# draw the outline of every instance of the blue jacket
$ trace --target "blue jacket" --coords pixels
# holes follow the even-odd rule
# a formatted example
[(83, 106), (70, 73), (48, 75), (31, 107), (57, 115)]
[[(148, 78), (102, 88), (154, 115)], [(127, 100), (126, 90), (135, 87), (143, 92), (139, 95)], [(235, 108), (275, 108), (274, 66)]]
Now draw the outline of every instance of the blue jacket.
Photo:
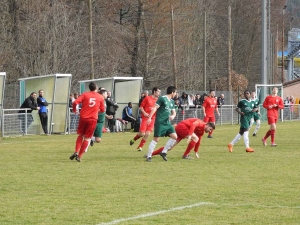
[(123, 109), (122, 115), (122, 119), (129, 117), (134, 118), (132, 114), (132, 108), (131, 108), (127, 106)]
[(38, 106), (40, 107), (39, 113), (47, 113), (47, 108), (45, 107), (49, 105), (48, 104), (44, 97), (39, 96), (37, 99)]

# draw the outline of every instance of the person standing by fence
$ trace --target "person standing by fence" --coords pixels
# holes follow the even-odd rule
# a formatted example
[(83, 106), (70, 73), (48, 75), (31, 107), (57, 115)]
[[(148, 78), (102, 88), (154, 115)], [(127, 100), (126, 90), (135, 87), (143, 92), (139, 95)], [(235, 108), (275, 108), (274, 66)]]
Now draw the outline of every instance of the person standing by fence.
[(44, 93), (43, 90), (39, 90), (39, 97), (37, 99), (37, 103), (40, 108), (39, 111), (39, 115), (42, 127), (43, 130), (46, 135), (50, 135), (48, 133), (48, 117), (47, 110), (46, 106), (48, 106), (48, 104), (46, 100), (43, 96)]

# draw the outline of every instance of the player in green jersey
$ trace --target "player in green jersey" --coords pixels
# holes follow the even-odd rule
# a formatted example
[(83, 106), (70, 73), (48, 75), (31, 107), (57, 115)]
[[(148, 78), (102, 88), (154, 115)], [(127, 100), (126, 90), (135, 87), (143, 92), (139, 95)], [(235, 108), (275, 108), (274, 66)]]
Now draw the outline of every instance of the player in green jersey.
[(250, 121), (253, 115), (253, 112), (255, 112), (258, 110), (255, 106), (254, 102), (251, 101), (251, 95), (249, 90), (245, 90), (247, 91), (244, 91), (244, 95), (245, 99), (240, 100), (237, 106), (236, 111), (241, 115), (240, 124), (240, 131), (232, 141), (232, 142), (228, 144), (228, 148), (229, 152), (232, 152), (233, 146), (236, 142), (237, 143), (242, 136), (244, 137), (244, 141), (246, 148), (246, 152), (254, 152), (254, 150), (253, 149), (249, 147), (249, 139), (248, 134), (249, 136)]
[(258, 111), (254, 112), (253, 111), (253, 116), (250, 121), (250, 125), (249, 130), (250, 130), (254, 122), (256, 122), (256, 126), (254, 131), (253, 136), (257, 136), (256, 135), (260, 127), (260, 118), (259, 105), (260, 103), (258, 98), (256, 98), (256, 94), (257, 93), (253, 92), (251, 94), (251, 101), (255, 102), (254, 103), (254, 107), (258, 109)]
[(160, 137), (168, 136), (171, 138), (167, 142), (163, 150), (160, 155), (166, 162), (167, 160), (166, 156), (168, 150), (173, 146), (176, 141), (177, 137), (175, 130), (170, 121), (174, 119), (176, 115), (174, 103), (173, 99), (177, 92), (175, 86), (169, 86), (167, 89), (167, 94), (159, 97), (149, 115), (147, 122), (150, 125), (152, 116), (156, 113), (156, 116), (154, 128), (154, 135), (153, 139), (149, 145), (149, 147), (146, 161), (151, 163), (152, 159), (152, 154), (158, 142)]

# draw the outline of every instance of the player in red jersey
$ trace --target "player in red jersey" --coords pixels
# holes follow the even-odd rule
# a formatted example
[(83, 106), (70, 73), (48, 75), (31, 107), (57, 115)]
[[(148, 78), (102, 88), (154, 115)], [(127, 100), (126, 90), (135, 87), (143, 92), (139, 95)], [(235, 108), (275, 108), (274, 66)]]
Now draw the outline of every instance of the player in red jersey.
[[(169, 151), (175, 147), (181, 140), (187, 138), (187, 141), (188, 145), (182, 157), (184, 159), (191, 159), (190, 155), (189, 154), (192, 149), (194, 149), (195, 155), (198, 159), (199, 157), (198, 152), (200, 145), (201, 139), (205, 131), (207, 133), (214, 129), (215, 129), (215, 127), (214, 123), (208, 122), (210, 123), (205, 123), (201, 120), (197, 118), (189, 118), (184, 120), (177, 124), (178, 125), (174, 128), (177, 134), (177, 139), (175, 143), (168, 151)], [(152, 153), (152, 155), (157, 155), (163, 151), (164, 147), (161, 147)]]
[[(202, 106), (204, 117), (203, 121), (206, 122), (204, 123), (210, 122), (215, 124), (215, 118), (214, 111), (215, 109), (218, 114), (219, 117), (220, 115), (220, 114), (218, 110), (217, 104), (217, 100), (215, 97), (215, 91), (211, 90), (210, 91), (210, 96), (205, 99), (202, 105)], [(212, 138), (212, 134), (213, 130), (210, 131), (208, 135), (208, 138)]]
[(97, 86), (95, 83), (91, 82), (89, 86), (90, 91), (84, 93), (77, 98), (73, 103), (73, 112), (79, 113), (76, 109), (76, 106), (81, 103), (82, 105), (80, 113), (80, 116), (77, 132), (78, 136), (76, 141), (75, 152), (69, 157), (72, 161), (75, 157), (78, 162), (81, 162), (81, 158), (85, 150), (89, 144), (91, 138), (92, 138), (94, 131), (96, 127), (98, 116), (98, 112), (105, 112), (105, 103), (104, 97), (97, 92)]
[(154, 127), (155, 118), (156, 116), (156, 112), (152, 117), (151, 124), (147, 124), (147, 122), (149, 115), (157, 100), (160, 95), (161, 90), (156, 87), (155, 86), (152, 90), (152, 95), (150, 96), (146, 96), (142, 101), (140, 105), (141, 119), (142, 121), (140, 126), (139, 133), (131, 140), (130, 141), (130, 145), (133, 145), (135, 141), (142, 137), (144, 137), (143, 138), (137, 148), (139, 152), (143, 150), (142, 149)]
[(276, 147), (275, 140), (276, 124), (278, 120), (278, 109), (283, 109), (284, 107), (283, 101), (281, 97), (277, 95), (278, 91), (278, 89), (277, 87), (273, 87), (272, 91), (272, 95), (267, 96), (264, 101), (263, 106), (263, 107), (267, 109), (267, 113), (268, 123), (270, 125), (270, 129), (268, 130), (266, 134), (262, 140), (264, 146), (268, 145), (267, 144), (266, 141), (269, 136), (271, 136), (271, 146)]

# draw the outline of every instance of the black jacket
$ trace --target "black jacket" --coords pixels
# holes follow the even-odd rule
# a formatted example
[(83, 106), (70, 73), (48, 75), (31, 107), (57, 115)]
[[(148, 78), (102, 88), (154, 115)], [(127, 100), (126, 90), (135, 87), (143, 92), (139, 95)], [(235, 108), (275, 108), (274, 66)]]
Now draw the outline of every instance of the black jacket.
[[(31, 113), (33, 109), (34, 110), (37, 110), (38, 105), (37, 104), (36, 100), (30, 96), (29, 97), (25, 99), (20, 108), (22, 109), (23, 108), (31, 108), (31, 110), (27, 110), (28, 113)], [(18, 113), (25, 113), (25, 110), (19, 110)]]

